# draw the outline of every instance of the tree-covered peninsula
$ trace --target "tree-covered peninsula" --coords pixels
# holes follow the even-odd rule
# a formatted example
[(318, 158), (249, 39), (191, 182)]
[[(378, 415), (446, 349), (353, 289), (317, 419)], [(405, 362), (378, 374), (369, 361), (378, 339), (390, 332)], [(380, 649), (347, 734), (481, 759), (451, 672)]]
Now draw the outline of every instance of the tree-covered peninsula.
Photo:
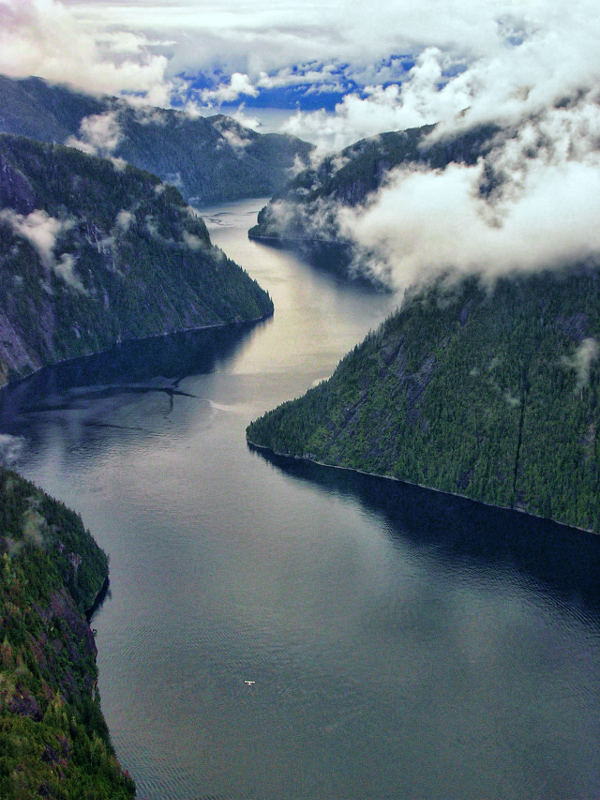
[(392, 477), (600, 532), (600, 359), (600, 272), (595, 264), (581, 264), (568, 270), (499, 278), (491, 288), (472, 278), (458, 282), (438, 281), (434, 286), (410, 292), (401, 308), (341, 361), (333, 376), (298, 399), (286, 403), (253, 422), (247, 429), (248, 441), (275, 452)]
[(75, 513), (8, 469), (0, 468), (0, 796), (5, 800), (42, 797), (64, 800), (125, 800), (135, 795), (134, 783), (117, 762), (101, 710), (97, 685), (96, 646), (86, 615), (107, 580), (108, 560)]
[(271, 299), (248, 274), (212, 245), (203, 221), (174, 187), (162, 183), (157, 177), (126, 164), (84, 154), (79, 150), (8, 135), (0, 135), (0, 385), (51, 363), (104, 350), (117, 342), (211, 325), (253, 320), (273, 313)]

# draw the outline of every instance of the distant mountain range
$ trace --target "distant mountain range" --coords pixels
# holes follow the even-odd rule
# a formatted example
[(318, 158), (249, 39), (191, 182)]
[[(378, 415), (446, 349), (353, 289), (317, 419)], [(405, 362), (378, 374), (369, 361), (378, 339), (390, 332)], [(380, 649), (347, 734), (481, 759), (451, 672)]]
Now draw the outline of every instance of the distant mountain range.
[(298, 399), (284, 404), (248, 426), (247, 435), (251, 442), (279, 453), (397, 478), (496, 505), (514, 508), (600, 533), (600, 269), (590, 262), (566, 269), (498, 280), (492, 290), (481, 286), (475, 277), (448, 285), (440, 283), (412, 294), (395, 314), (343, 359), (332, 377)]
[(0, 134), (0, 384), (28, 374), (43, 365), (104, 350), (115, 342), (211, 325), (263, 318), (274, 310), (269, 296), (239, 267), (212, 245), (203, 220), (186, 204), (178, 191), (153, 175), (122, 163), (89, 155), (72, 148), (38, 142), (21, 137)]
[(0, 132), (25, 136), (46, 142), (75, 145), (89, 153), (116, 158), (153, 173), (176, 186), (187, 201), (200, 205), (254, 196), (270, 196), (285, 185), (294, 171), (306, 166), (313, 146), (295, 137), (279, 134), (260, 134), (223, 115), (193, 118), (182, 111), (149, 107), (133, 107), (124, 100), (110, 97), (96, 98), (37, 78), (17, 79), (0, 76)]
[(259, 213), (257, 225), (249, 230), (250, 238), (293, 249), (315, 263), (346, 277), (365, 279), (361, 268), (361, 253), (354, 242), (340, 231), (337, 213), (341, 207), (357, 207), (365, 204), (383, 184), (393, 169), (402, 165), (441, 169), (452, 163), (473, 164), (491, 148), (499, 127), (492, 125), (479, 126), (452, 137), (431, 142), (427, 139), (436, 126), (429, 126), (385, 133), (359, 141), (336, 154), (326, 157), (315, 167), (309, 167), (292, 178)]

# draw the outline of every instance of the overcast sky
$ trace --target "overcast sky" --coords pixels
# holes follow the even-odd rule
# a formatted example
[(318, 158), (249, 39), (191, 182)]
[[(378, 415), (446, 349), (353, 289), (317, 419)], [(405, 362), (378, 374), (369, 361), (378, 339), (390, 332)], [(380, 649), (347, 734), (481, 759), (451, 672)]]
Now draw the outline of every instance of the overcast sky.
[(541, 109), (565, 94), (596, 86), (600, 71), (600, 23), (596, 0), (477, 0), (385, 0), (375, 13), (367, 4), (353, 0), (272, 0), (265, 4), (243, 0), (213, 2), (193, 0), (62, 0), (0, 0), (0, 71), (15, 76), (34, 74), (93, 92), (136, 92), (153, 104), (186, 103), (204, 113), (211, 109), (245, 113), (248, 120), (268, 117), (264, 107), (284, 109), (276, 118), (286, 129), (333, 148), (378, 131), (454, 118), (468, 107), (470, 118), (509, 117)]

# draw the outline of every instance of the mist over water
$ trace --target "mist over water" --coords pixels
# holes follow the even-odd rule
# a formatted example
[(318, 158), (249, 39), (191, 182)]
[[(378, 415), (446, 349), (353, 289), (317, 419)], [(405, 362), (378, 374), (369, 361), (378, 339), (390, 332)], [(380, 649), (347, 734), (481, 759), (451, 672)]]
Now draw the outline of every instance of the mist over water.
[(141, 800), (219, 798), (361, 800), (365, 798), (537, 798), (594, 797), (600, 792), (600, 638), (600, 539), (541, 521), (398, 484), (263, 456), (245, 446), (244, 428), (251, 419), (330, 374), (340, 357), (393, 309), (395, 298), (345, 286), (287, 253), (247, 241), (246, 233), (262, 203), (259, 199), (204, 212), (213, 240), (269, 290), (277, 308), (273, 319), (257, 326), (154, 340), (43, 373), (0, 396), (0, 434), (19, 438), (18, 469), (78, 511), (110, 558), (111, 593), (95, 617), (102, 704), (120, 760), (136, 779)]

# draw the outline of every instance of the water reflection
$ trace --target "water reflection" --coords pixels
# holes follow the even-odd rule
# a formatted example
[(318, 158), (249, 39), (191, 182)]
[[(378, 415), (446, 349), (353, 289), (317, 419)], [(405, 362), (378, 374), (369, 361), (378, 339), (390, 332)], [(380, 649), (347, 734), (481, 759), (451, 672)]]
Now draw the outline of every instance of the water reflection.
[(213, 373), (224, 363), (233, 358), (242, 346), (266, 322), (262, 323), (245, 323), (121, 343), (103, 353), (46, 367), (24, 380), (0, 389), (0, 430), (13, 436), (26, 438), (33, 450), (39, 449), (46, 433), (48, 420), (67, 426), (77, 425), (77, 433), (70, 437), (83, 439), (82, 429), (114, 428), (123, 431), (153, 432), (138, 424), (128, 425), (110, 419), (110, 413), (137, 395), (156, 395), (165, 399), (164, 415), (169, 415), (173, 410), (175, 399), (195, 397), (178, 386), (186, 376)]
[(249, 445), (250, 449), (283, 472), (302, 481), (308, 481), (344, 496), (358, 497), (363, 505), (371, 511), (384, 514), (392, 536), (407, 539), (420, 548), (436, 549), (441, 561), (453, 560), (462, 567), (469, 563), (482, 567), (490, 567), (498, 574), (515, 570), (529, 582), (533, 580), (543, 589), (571, 604), (584, 605), (587, 612), (600, 615), (600, 537), (552, 522), (513, 511), (491, 507), (462, 498), (398, 482), (276, 455)]
[[(161, 377), (170, 381), (168, 387), (160, 387), (164, 391), (173, 391), (184, 377), (193, 374), (213, 372), (220, 361), (231, 358), (244, 340), (263, 323), (243, 323), (235, 325), (205, 329), (120, 343), (104, 353), (72, 360), (44, 368), (28, 378), (0, 391), (0, 423), (4, 424), (14, 418), (15, 414), (41, 410), (47, 398), (76, 387), (107, 386), (106, 391), (110, 391), (109, 385), (116, 384), (121, 392), (123, 386)], [(135, 391), (142, 391), (144, 387), (131, 387)], [(153, 385), (148, 390), (157, 390)]]

